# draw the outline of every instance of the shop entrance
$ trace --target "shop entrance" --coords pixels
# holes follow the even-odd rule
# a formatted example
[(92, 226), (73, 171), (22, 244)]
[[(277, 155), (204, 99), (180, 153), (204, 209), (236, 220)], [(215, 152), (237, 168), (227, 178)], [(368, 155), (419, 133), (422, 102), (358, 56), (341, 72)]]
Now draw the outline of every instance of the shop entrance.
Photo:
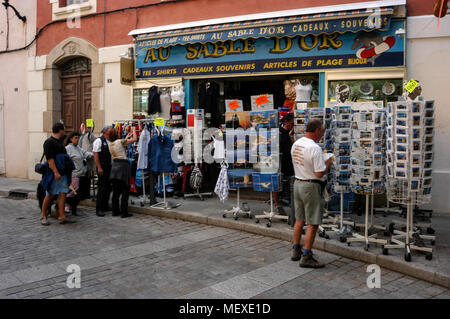
[(61, 116), (68, 132), (79, 131), (81, 123), (84, 123), (87, 118), (91, 118), (91, 62), (88, 58), (80, 57), (71, 60), (61, 66)]

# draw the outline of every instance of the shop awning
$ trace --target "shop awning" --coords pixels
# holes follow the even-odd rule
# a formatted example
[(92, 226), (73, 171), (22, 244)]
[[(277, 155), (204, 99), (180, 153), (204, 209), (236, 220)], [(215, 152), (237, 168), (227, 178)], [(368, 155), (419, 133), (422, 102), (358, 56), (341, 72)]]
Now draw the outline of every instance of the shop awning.
[(137, 41), (137, 49), (167, 47), (177, 45), (183, 45), (195, 43), (203, 43), (254, 38), (290, 37), (311, 35), (339, 33), (380, 30), (386, 30), (390, 29), (391, 17), (394, 11), (393, 5), (376, 8), (368, 8), (362, 9), (287, 16), (215, 24), (193, 23), (190, 27), (178, 28), (171, 26), (151, 28), (131, 31), (129, 35), (135, 36)]

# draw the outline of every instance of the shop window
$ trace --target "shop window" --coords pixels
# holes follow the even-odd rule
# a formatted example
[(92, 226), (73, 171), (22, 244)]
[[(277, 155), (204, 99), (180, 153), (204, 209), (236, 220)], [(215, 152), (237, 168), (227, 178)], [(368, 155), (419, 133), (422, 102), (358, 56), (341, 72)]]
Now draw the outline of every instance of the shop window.
[(133, 118), (135, 119), (146, 118), (148, 114), (148, 103), (149, 89), (147, 88), (145, 89), (134, 89), (133, 92)]
[(74, 17), (74, 15), (79, 14), (80, 16), (96, 12), (97, 0), (49, 0), (52, 5), (52, 19), (55, 20), (65, 19)]
[(328, 82), (328, 102), (336, 102), (336, 86), (342, 84), (347, 84), (350, 88), (350, 94), (349, 101), (358, 102), (383, 101), (386, 102), (397, 101), (399, 96), (401, 96), (403, 92), (403, 79), (372, 79), (370, 80), (334, 80)]

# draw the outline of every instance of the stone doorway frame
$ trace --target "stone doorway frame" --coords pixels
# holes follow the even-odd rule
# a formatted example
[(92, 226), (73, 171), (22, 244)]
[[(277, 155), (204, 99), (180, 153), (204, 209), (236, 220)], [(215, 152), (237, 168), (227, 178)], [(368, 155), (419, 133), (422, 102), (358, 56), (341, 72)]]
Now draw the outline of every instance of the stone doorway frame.
[(100, 108), (100, 104), (103, 87), (103, 67), (99, 62), (99, 51), (93, 44), (83, 39), (75, 37), (69, 37), (57, 45), (46, 57), (46, 67), (44, 71), (44, 88), (47, 92), (47, 108), (43, 115), (43, 130), (47, 133), (51, 133), (51, 129), (53, 124), (61, 119), (61, 84), (59, 66), (72, 59), (78, 57), (85, 57), (91, 60), (91, 90), (92, 117), (94, 120), (96, 132), (101, 130), (104, 125), (104, 110)]

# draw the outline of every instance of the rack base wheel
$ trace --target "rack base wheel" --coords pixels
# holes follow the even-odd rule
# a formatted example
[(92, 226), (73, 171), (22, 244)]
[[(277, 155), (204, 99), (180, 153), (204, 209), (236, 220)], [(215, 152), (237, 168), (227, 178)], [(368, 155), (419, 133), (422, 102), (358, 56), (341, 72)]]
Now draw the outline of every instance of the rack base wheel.
[(223, 214), (222, 217), (225, 218), (226, 218), (226, 214)]
[(369, 244), (366, 244), (364, 248), (365, 251), (368, 251), (370, 246)]
[(427, 229), (427, 233), (430, 234), (434, 234), (435, 232), (435, 230), (433, 228), (429, 227)]
[(351, 246), (351, 243), (349, 242), (346, 243), (348, 244), (346, 245)]
[(384, 237), (385, 235), (386, 237), (390, 235), (389, 231), (385, 231), (384, 233)]
[(234, 216), (234, 220), (238, 220), (238, 216)]
[(260, 222), (259, 219), (255, 219), (255, 223), (259, 223)]
[(141, 202), (140, 205), (142, 207), (144, 207), (144, 203)]
[(268, 222), (266, 226), (269, 228), (271, 227), (271, 223), (269, 221), (269, 224)]
[(427, 253), (425, 257), (427, 261), (428, 260), (432, 260), (432, 253)]
[(431, 240), (431, 245), (435, 246), (433, 245), (435, 245), (435, 240)]
[(405, 257), (405, 261), (410, 262), (411, 260), (411, 254), (410, 253), (406, 253), (404, 259)]
[(249, 216), (249, 219), (252, 219), (253, 217), (253, 215), (251, 213)]
[(339, 239), (341, 243), (345, 243), (347, 240), (347, 238), (342, 236), (340, 237), (339, 238)]
[(382, 251), (383, 255), (388, 255), (389, 253), (388, 249), (383, 247), (385, 246), (383, 244)]
[(302, 235), (305, 235), (305, 230), (303, 228), (302, 233)]

